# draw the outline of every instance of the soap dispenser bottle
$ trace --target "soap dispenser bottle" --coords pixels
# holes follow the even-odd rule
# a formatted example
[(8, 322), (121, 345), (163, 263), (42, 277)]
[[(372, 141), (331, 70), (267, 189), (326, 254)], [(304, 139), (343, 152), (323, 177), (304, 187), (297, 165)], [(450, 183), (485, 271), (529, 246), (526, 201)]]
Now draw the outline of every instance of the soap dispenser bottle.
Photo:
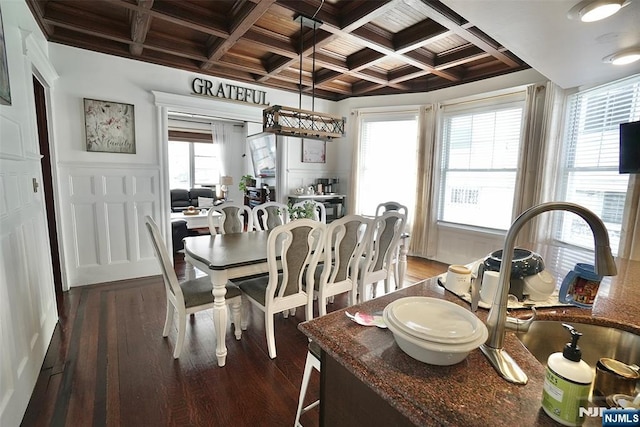
[(542, 409), (554, 420), (564, 425), (571, 426), (581, 426), (585, 418), (580, 413), (580, 407), (587, 408), (588, 397), (593, 377), (592, 369), (585, 361), (581, 360), (581, 351), (577, 344), (578, 340), (582, 334), (566, 323), (562, 325), (569, 330), (571, 337), (571, 342), (567, 343), (563, 351), (552, 354), (548, 358), (543, 390)]

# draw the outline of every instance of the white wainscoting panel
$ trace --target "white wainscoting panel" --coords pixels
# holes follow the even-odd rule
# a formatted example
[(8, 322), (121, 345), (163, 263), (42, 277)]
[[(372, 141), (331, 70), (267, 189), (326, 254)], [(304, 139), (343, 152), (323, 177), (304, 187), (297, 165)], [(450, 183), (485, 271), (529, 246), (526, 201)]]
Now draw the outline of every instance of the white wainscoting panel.
[(148, 237), (144, 228), (144, 215), (150, 215), (160, 222), (163, 218), (159, 210), (159, 170), (154, 167), (129, 165), (125, 166), (104, 164), (88, 165), (67, 164), (60, 168), (61, 175), (69, 178), (59, 182), (68, 182), (68, 187), (61, 189), (62, 198), (61, 203), (62, 209), (68, 211), (69, 215), (63, 215), (64, 221), (62, 228), (66, 243), (65, 250), (71, 260), (66, 267), (70, 287), (79, 286), (158, 274), (157, 264), (148, 242)]
[(437, 239), (437, 252), (434, 258), (438, 261), (450, 264), (466, 264), (484, 257), (495, 250), (502, 249), (504, 242), (504, 235), (497, 233), (482, 233), (469, 229), (459, 228), (447, 226), (438, 226), (437, 229), (438, 234)]

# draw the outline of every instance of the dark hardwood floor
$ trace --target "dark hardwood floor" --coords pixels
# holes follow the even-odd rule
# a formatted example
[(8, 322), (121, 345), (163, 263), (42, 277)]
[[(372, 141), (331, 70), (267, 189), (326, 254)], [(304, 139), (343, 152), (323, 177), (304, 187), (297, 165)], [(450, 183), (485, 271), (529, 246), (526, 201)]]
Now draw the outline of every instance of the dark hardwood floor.
[[(215, 338), (211, 311), (200, 312), (188, 320), (184, 347), (180, 359), (174, 361), (172, 353), (177, 334), (174, 328), (167, 339), (162, 338), (165, 309), (164, 287), (160, 275), (71, 289), (59, 302), (61, 315), (23, 421), (23, 426), (279, 426), (293, 426), (308, 340), (296, 327), (304, 319), (304, 310), (298, 309), (295, 317), (276, 316), (275, 328), (278, 357), (272, 361), (267, 355), (263, 313), (252, 308), (249, 327), (238, 342), (231, 333), (226, 334), (228, 353), (226, 367), (218, 368), (215, 355)], [(410, 256), (405, 281), (407, 285), (446, 271), (447, 265)], [(307, 395), (307, 403), (318, 398), (319, 376), (314, 371)], [(318, 426), (318, 410), (314, 409), (303, 416), (301, 423), (306, 426)], [(192, 268), (178, 255), (176, 268), (179, 278), (183, 278), (187, 269)], [(329, 311), (345, 308), (346, 297), (337, 297)]]

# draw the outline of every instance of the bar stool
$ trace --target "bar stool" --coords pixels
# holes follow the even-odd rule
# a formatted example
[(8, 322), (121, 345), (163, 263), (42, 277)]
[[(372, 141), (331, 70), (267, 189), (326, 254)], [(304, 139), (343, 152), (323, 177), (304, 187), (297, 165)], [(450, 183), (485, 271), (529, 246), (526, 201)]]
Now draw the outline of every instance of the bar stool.
[(320, 347), (312, 341), (309, 342), (307, 354), (301, 387), (294, 427), (302, 427), (300, 420), (301, 415), (315, 407), (320, 403), (319, 399), (303, 408), (304, 401), (310, 378), (313, 368), (320, 372)]

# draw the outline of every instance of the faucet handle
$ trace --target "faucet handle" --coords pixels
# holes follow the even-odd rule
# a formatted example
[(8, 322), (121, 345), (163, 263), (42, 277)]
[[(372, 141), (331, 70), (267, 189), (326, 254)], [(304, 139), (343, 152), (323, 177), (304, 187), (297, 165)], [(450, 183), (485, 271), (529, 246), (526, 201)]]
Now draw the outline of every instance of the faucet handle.
[(532, 324), (537, 318), (537, 313), (535, 307), (532, 307), (532, 316), (527, 319), (520, 319), (508, 316), (506, 319), (505, 326), (508, 329), (513, 330), (517, 332), (527, 332)]

